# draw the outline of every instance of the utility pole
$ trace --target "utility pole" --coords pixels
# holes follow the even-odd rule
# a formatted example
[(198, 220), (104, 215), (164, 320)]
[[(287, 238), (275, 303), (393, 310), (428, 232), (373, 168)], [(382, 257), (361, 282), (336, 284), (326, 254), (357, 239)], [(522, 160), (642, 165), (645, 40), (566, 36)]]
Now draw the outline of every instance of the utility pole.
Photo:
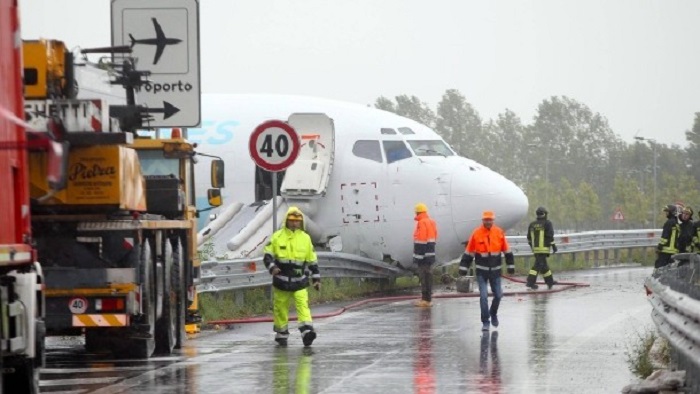
[(653, 224), (653, 228), (656, 228), (656, 221), (657, 213), (656, 215), (657, 203), (657, 144), (656, 140), (648, 138), (636, 136), (635, 137), (636, 140), (649, 142), (652, 147), (653, 161), (653, 203), (652, 212)]

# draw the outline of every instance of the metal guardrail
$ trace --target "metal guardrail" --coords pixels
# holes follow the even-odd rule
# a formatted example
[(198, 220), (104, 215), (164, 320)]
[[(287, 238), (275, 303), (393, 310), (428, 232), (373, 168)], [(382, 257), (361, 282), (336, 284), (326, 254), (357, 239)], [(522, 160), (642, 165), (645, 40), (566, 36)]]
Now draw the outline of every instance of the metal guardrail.
[[(558, 253), (574, 253), (591, 251), (643, 247), (651, 247), (657, 244), (662, 230), (606, 230), (604, 231), (596, 231), (577, 233), (555, 235), (554, 240), (558, 248)], [(507, 239), (515, 256), (527, 256), (532, 255), (526, 236), (508, 236)]]
[(695, 390), (700, 389), (700, 279), (698, 274), (700, 269), (700, 255), (687, 253), (674, 255), (674, 263), (656, 270), (652, 276), (646, 279), (645, 285), (653, 293), (649, 300), (653, 307), (652, 318), (661, 335), (671, 344), (673, 361), (677, 364), (677, 369), (686, 369), (686, 387)]
[[(196, 290), (201, 293), (247, 288), (270, 285), (271, 279), (260, 257), (229, 260), (211, 260), (202, 262), (201, 277)], [(661, 230), (621, 230), (619, 231), (597, 231), (556, 235), (555, 240), (559, 254), (626, 248), (651, 247), (657, 245)], [(319, 251), (317, 254), (322, 276), (326, 278), (376, 278), (391, 279), (407, 274), (407, 272), (393, 265), (384, 262), (343, 253)], [(515, 256), (528, 256), (532, 254), (525, 236), (508, 236), (508, 241)], [(458, 263), (458, 259), (439, 266), (444, 266)]]

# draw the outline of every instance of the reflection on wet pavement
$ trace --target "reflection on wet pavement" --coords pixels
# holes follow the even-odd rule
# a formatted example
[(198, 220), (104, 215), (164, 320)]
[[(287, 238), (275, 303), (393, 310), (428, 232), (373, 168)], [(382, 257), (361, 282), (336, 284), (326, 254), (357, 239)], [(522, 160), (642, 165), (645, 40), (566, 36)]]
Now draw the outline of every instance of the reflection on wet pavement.
[(503, 298), (499, 314), (500, 326), (488, 332), (482, 333), (478, 298), (435, 299), (432, 309), (417, 308), (409, 301), (373, 305), (314, 322), (319, 336), (311, 349), (305, 349), (295, 330), (286, 348), (276, 347), (270, 323), (240, 324), (222, 332), (208, 332), (187, 343), (187, 347), (175, 356), (147, 361), (109, 362), (85, 353), (80, 346), (53, 347), (48, 352), (49, 368), (42, 373), (41, 392), (86, 393), (362, 393), (606, 393), (617, 392), (634, 379), (625, 362), (626, 345), (644, 326), (651, 326), (650, 308), (641, 285), (651, 269), (629, 268), (588, 271), (560, 276), (562, 280), (590, 282), (592, 286), (548, 295), (527, 295)]

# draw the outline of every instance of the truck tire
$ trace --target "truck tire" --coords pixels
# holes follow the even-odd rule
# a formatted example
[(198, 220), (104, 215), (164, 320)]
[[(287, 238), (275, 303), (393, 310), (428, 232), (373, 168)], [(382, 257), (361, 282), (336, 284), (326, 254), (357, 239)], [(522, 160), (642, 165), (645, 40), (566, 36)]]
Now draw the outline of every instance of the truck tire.
[(146, 237), (140, 246), (139, 255), (139, 273), (143, 286), (143, 290), (141, 296), (143, 308), (143, 313), (141, 322), (132, 328), (126, 333), (125, 338), (113, 338), (112, 345), (113, 343), (112, 352), (116, 358), (127, 358), (146, 359), (152, 356), (155, 350), (156, 300), (157, 299), (154, 257), (151, 246), (151, 240)]
[(176, 342), (177, 295), (173, 276), (173, 248), (169, 237), (163, 237), (162, 244), (163, 255), (162, 258), (162, 270), (159, 269), (158, 286), (162, 286), (163, 296), (159, 298), (162, 302), (160, 317), (157, 319), (155, 335), (156, 343), (155, 353), (161, 355), (167, 355), (171, 354)]
[(172, 272), (173, 288), (177, 298), (175, 325), (176, 328), (175, 335), (176, 342), (174, 346), (178, 349), (182, 348), (187, 338), (185, 329), (186, 317), (186, 310), (188, 306), (187, 293), (187, 288), (185, 280), (184, 251), (181, 239), (178, 237), (173, 239), (173, 259)]
[(3, 382), (2, 392), (7, 393), (18, 393), (39, 394), (39, 368), (35, 367), (35, 360), (30, 358), (18, 356), (5, 359), (4, 368), (11, 368), (15, 371), (11, 373), (3, 374)]

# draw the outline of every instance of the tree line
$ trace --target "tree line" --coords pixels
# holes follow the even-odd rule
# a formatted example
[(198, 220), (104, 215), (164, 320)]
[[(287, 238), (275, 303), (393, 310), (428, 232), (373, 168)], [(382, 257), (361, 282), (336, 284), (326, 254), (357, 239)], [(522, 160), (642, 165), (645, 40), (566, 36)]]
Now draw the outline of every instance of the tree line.
[[(435, 111), (415, 96), (401, 95), (392, 99), (382, 96), (376, 99), (375, 107), (407, 117), (434, 129), (458, 154), (475, 160), (502, 174), (520, 186), (528, 197), (531, 209), (528, 218), (517, 226), (516, 230), (523, 230), (534, 215), (535, 206), (546, 205), (558, 228), (573, 231), (626, 228), (652, 228), (655, 221), (659, 228), (665, 219), (660, 209), (668, 203), (682, 203), (696, 210), (700, 207), (700, 113), (695, 113), (692, 128), (685, 133), (688, 144), (685, 148), (659, 140), (644, 140), (627, 143), (614, 133), (604, 116), (591, 110), (587, 105), (565, 96), (553, 96), (540, 102), (532, 122), (524, 122), (516, 113), (507, 109), (494, 119), (483, 120), (477, 111), (457, 89), (449, 89), (444, 93)], [(618, 209), (623, 213), (624, 221), (612, 221), (613, 216)], [(654, 177), (654, 152), (656, 156), (656, 177)], [(654, 203), (654, 184), (656, 184), (656, 207)]]

